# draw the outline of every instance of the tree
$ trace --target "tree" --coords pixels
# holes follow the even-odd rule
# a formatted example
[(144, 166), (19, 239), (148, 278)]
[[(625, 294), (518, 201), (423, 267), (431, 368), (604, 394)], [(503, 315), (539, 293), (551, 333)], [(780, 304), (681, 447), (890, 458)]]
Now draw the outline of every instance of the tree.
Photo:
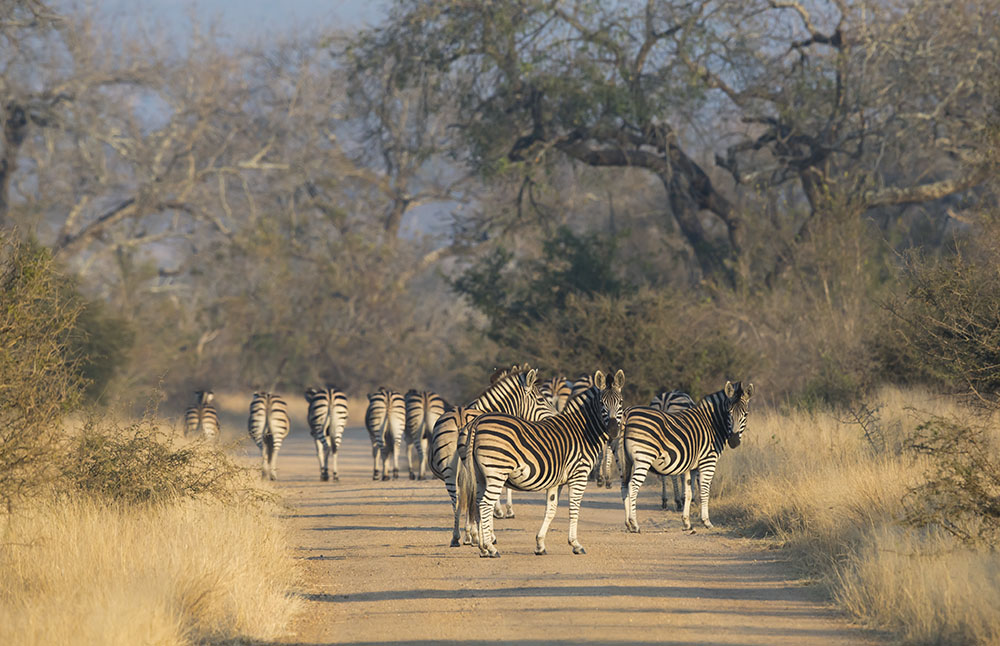
[[(746, 247), (749, 222), (738, 201), (738, 186), (767, 191), (794, 180), (807, 209), (795, 215), (791, 246), (808, 237), (817, 220), (828, 220), (845, 210), (854, 217), (884, 206), (932, 201), (979, 186), (990, 168), (982, 164), (976, 137), (995, 101), (996, 23), (988, 19), (989, 3), (966, 3), (961, 12), (922, 2), (850, 4), (837, 0), (806, 5), (792, 0), (603, 3), (592, 0), (523, 0), (498, 4), (457, 0), (399, 0), (386, 22), (357, 38), (354, 59), (367, 70), (390, 71), (389, 87), (424, 88), (447, 100), (456, 115), (453, 155), (487, 177), (509, 172), (520, 174), (529, 187), (539, 170), (565, 159), (595, 167), (635, 167), (656, 176), (666, 193), (665, 219), (675, 221), (703, 274), (734, 281), (737, 273), (747, 279), (750, 268), (738, 266)], [(778, 275), (784, 265), (772, 261), (764, 273)], [(736, 188), (724, 182), (723, 171), (737, 182)]]

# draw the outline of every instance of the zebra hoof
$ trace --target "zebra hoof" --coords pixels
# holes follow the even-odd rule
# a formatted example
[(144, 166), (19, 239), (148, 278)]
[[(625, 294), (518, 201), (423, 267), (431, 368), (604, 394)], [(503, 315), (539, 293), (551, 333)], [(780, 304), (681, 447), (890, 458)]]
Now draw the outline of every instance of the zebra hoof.
[(513, 510), (514, 509), (508, 508), (505, 512), (505, 518), (510, 519), (515, 518), (515, 514)]
[(398, 470), (394, 469), (393, 471), (392, 478), (394, 480), (398, 479)]
[(339, 477), (335, 472), (332, 477), (332, 480), (335, 482), (339, 482)]
[(379, 474), (378, 473), (374, 473), (376, 474), (373, 474), (373, 481), (377, 481), (381, 479)]
[(706, 520), (702, 522), (705, 528), (713, 528), (714, 526), (710, 521)]
[[(681, 501), (675, 501), (675, 505), (676, 511), (683, 511), (683, 502)], [(666, 508), (666, 506), (663, 507)]]
[(605, 488), (607, 489), (611, 489), (612, 487), (612, 483), (610, 482), (606, 482), (605, 484)]
[(390, 480), (390, 476), (387, 474), (385, 476), (384, 474), (381, 478), (382, 481), (386, 481)]
[(409, 474), (409, 478), (410, 480), (414, 480), (416, 479), (416, 475), (414, 473), (410, 472)]
[(626, 523), (626, 530), (630, 533), (640, 533), (640, 529), (637, 525), (633, 525), (629, 523)]
[(453, 537), (450, 543), (450, 547), (459, 547), (461, 546), (461, 542), (457, 537)]
[(547, 550), (544, 548), (540, 549), (542, 550), (535, 549), (534, 554), (538, 556), (547, 555)]
[(573, 549), (573, 553), (576, 554), (586, 554), (586, 551), (583, 546), (574, 546)]
[(329, 475), (326, 473), (321, 473), (320, 478), (321, 481), (329, 481)]

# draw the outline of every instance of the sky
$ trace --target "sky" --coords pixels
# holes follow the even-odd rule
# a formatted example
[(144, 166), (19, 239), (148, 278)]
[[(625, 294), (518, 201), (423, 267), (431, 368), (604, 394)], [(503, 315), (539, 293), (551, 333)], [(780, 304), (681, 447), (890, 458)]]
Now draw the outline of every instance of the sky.
[(189, 18), (193, 17), (201, 25), (206, 27), (213, 25), (225, 35), (237, 41), (251, 42), (265, 40), (271, 35), (284, 34), (300, 29), (325, 29), (336, 27), (351, 30), (373, 25), (383, 17), (392, 0), (81, 0), (63, 0), (55, 5), (93, 7), (113, 21), (127, 24), (138, 19), (148, 24), (165, 25), (182, 41), (190, 28)]

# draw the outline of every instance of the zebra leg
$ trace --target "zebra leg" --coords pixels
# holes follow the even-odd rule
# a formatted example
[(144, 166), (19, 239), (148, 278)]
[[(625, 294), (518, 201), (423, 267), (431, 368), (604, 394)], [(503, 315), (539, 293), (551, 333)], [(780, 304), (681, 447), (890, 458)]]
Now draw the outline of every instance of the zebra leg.
[(264, 459), (265, 463), (265, 470), (267, 474), (267, 478), (273, 481), (276, 480), (276, 471), (274, 462), (275, 452), (274, 440), (273, 436), (269, 436), (264, 439), (265, 455)]
[(270, 475), (267, 440), (264, 440), (261, 444), (261, 460), (262, 458), (261, 477), (262, 480), (268, 479)]
[(327, 481), (329, 478), (329, 474), (327, 465), (329, 454), (329, 447), (327, 443), (317, 439), (315, 441), (320, 472), (320, 477), (321, 481)]
[(421, 438), (417, 444), (418, 464), (418, 480), (425, 480), (426, 461), (426, 457), (428, 454), (428, 448), (429, 440), (426, 436), (422, 435)]
[(696, 468), (691, 471), (692, 492), (693, 502), (700, 503), (701, 498), (700, 487), (700, 470)]
[(381, 446), (377, 443), (373, 445), (372, 454), (373, 452), (373, 480), (377, 481), (381, 479), (381, 472), (379, 467), (380, 463), (381, 451)]
[(641, 463), (635, 463), (633, 466), (632, 475), (628, 484), (628, 500), (626, 506), (626, 529), (630, 532), (635, 533), (639, 533), (640, 529), (638, 525), (636, 510), (638, 492), (642, 485), (648, 473), (649, 465)]
[[(493, 513), (494, 518), (505, 518), (505, 511), (501, 503), (499, 498), (503, 496), (503, 490), (500, 495), (495, 503)], [(510, 489), (504, 488), (508, 491)]]
[(536, 537), (536, 548), (534, 553), (537, 555), (543, 555), (547, 554), (545, 546), (545, 538), (550, 524), (556, 513), (558, 504), (559, 486), (553, 486), (546, 490), (546, 508), (542, 524)]
[(392, 462), (393, 466), (392, 475), (392, 479), (394, 480), (398, 479), (399, 470), (398, 467), (399, 456), (402, 448), (402, 437), (394, 441), (392, 452)]
[(612, 485), (612, 479), (614, 463), (613, 453), (612, 452), (610, 446), (606, 445), (603, 453), (604, 457), (605, 481), (604, 479), (605, 488), (610, 489)]
[(568, 541), (572, 548), (574, 554), (586, 554), (585, 550), (578, 540), (577, 536), (579, 515), (583, 495), (587, 485), (586, 478), (575, 478), (568, 483), (569, 495), (569, 520)]
[(700, 464), (698, 481), (700, 492), (701, 519), (703, 524), (706, 528), (714, 527), (709, 518), (709, 511), (708, 507), (710, 486), (714, 475), (716, 464), (714, 460), (710, 460), (709, 464)]
[(691, 491), (691, 482), (689, 472), (684, 474), (684, 496), (682, 514), (682, 522), (684, 530), (691, 530), (690, 515)]
[(479, 511), (478, 526), (478, 544), (481, 557), (498, 558), (500, 555), (493, 542), (493, 506), (498, 498), (503, 487), (504, 479), (497, 477), (486, 479), (477, 468), (477, 506)]
[[(673, 486), (673, 494), (676, 511), (681, 511), (683, 508), (683, 488), (682, 481), (678, 475), (669, 476)], [(666, 490), (666, 480), (668, 476), (662, 476), (663, 480), (663, 485), (662, 508), (668, 510)]]
[(335, 482), (339, 481), (338, 468), (338, 455), (339, 447), (335, 446), (332, 450), (331, 458), (332, 462), (332, 480)]
[(512, 504), (512, 497), (511, 488), (507, 486), (506, 491), (506, 501), (505, 518), (510, 519), (515, 517), (515, 515)]
[(413, 451), (414, 453), (414, 443), (411, 441), (406, 441), (406, 455), (408, 467), (409, 477), (410, 480), (416, 480), (416, 474), (414, 470)]

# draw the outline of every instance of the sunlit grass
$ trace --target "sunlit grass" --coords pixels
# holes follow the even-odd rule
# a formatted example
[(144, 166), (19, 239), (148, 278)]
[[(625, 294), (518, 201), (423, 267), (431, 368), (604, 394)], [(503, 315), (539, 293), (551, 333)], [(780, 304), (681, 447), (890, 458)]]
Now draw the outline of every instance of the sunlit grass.
[(137, 644), (181, 645), (238, 638), (272, 639), (284, 631), (297, 603), (288, 593), (296, 574), (283, 531), (273, 514), (251, 508), (243, 509), (205, 501), (182, 501), (166, 505), (121, 507), (91, 500), (37, 501), (0, 521), (0, 643), (30, 646), (45, 644), (95, 644), (131, 646)]
[(755, 535), (771, 537), (793, 553), (802, 573), (823, 582), (846, 611), (865, 624), (892, 631), (911, 643), (1000, 644), (1000, 553), (961, 547), (946, 537), (901, 526), (908, 491), (923, 479), (928, 463), (905, 448), (923, 413), (961, 416), (967, 414), (957, 402), (923, 391), (888, 388), (876, 396), (885, 447), (867, 440), (859, 424), (847, 422), (830, 413), (754, 411), (743, 446), (723, 454), (713, 489), (713, 519)]

